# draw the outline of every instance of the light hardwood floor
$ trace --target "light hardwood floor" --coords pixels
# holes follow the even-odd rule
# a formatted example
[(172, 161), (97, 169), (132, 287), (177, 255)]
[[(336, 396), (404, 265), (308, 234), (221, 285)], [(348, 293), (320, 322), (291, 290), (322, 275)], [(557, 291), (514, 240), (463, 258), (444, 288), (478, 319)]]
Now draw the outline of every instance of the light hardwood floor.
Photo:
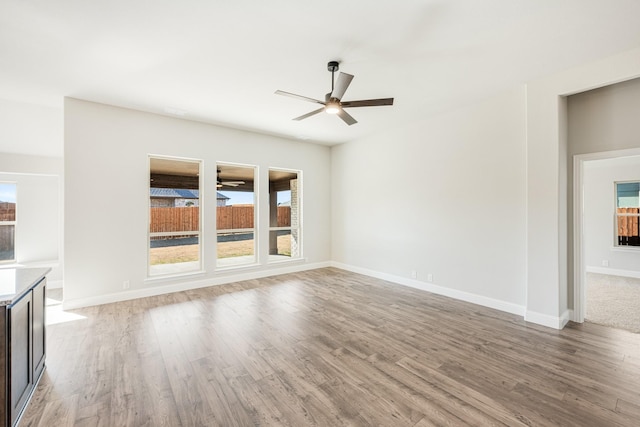
[(21, 426), (359, 426), (502, 425), (511, 426), (638, 426), (640, 418), (640, 335), (592, 324), (570, 324), (562, 332), (526, 323), (519, 317), (335, 269), (329, 268), (88, 308), (73, 312), (85, 318), (48, 327), (47, 369), (22, 420)]

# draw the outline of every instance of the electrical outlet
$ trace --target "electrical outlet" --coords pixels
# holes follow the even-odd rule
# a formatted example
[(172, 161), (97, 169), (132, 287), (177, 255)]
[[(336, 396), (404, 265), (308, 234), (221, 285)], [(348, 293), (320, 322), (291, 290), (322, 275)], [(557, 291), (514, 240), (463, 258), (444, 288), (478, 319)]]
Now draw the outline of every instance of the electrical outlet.
[(602, 266), (605, 267), (609, 267), (609, 261), (607, 260), (602, 260)]
[(127, 280), (123, 282), (123, 289), (129, 289), (130, 287), (130, 282), (131, 281)]
[(411, 273), (411, 277), (412, 279), (416, 279), (417, 277), (417, 272), (416, 270), (412, 270)]
[(428, 275), (427, 273), (427, 282), (433, 282), (433, 274), (429, 273)]

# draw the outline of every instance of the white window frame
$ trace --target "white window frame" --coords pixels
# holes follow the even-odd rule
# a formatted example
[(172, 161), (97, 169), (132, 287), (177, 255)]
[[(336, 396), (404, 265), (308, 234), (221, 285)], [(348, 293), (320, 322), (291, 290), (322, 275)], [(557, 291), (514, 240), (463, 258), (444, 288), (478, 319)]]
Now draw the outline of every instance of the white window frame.
[[(298, 252), (297, 256), (291, 256), (288, 258), (280, 257), (273, 259), (269, 253), (269, 263), (276, 263), (296, 261), (304, 258), (303, 251), (303, 211), (302, 207), (303, 203), (303, 183), (302, 176), (303, 172), (301, 170), (277, 167), (269, 167), (268, 170), (280, 171), (290, 173), (295, 173), (297, 176), (297, 195), (298, 223), (297, 230), (292, 226), (285, 227), (269, 226), (269, 233), (285, 230), (289, 230), (292, 236), (294, 231), (297, 231), (297, 237)], [(292, 204), (293, 206), (293, 200), (291, 200)]]
[(640, 180), (632, 180), (630, 181), (618, 181), (614, 182), (614, 249), (621, 249), (633, 251), (640, 251), (640, 246), (630, 245), (623, 245), (619, 244), (618, 226), (620, 217), (638, 217), (640, 223), (640, 213), (618, 213), (618, 184), (634, 183), (638, 183), (640, 186)]
[(18, 201), (18, 186), (17, 182), (13, 181), (2, 181), (1, 184), (12, 184), (15, 188), (15, 207), (15, 219), (12, 221), (6, 221), (0, 220), (0, 225), (7, 226), (13, 225), (13, 239), (14, 243), (13, 252), (13, 258), (5, 260), (0, 260), (0, 265), (11, 264), (16, 263), (17, 259), (17, 235)]
[[(200, 159), (182, 157), (148, 154), (147, 177), (150, 178), (151, 172), (151, 163), (152, 159), (168, 160), (180, 162), (186, 162), (197, 163), (199, 171), (198, 188), (198, 207), (199, 211), (198, 226), (198, 231), (162, 232), (151, 232), (151, 198), (150, 196), (151, 182), (149, 178), (147, 182), (148, 186), (147, 191), (147, 214), (148, 218), (147, 225), (147, 280), (163, 279), (169, 277), (177, 277), (203, 273), (204, 246), (202, 236), (203, 236), (204, 198), (204, 160)], [(173, 236), (171, 235), (190, 236), (197, 236), (198, 240), (198, 263), (196, 267), (188, 269), (177, 269), (178, 271), (163, 273), (153, 273), (151, 263), (151, 247), (150, 243), (152, 237)]]
[[(216, 215), (214, 215), (215, 241), (215, 251), (216, 255), (215, 260), (216, 271), (221, 271), (235, 269), (239, 269), (256, 266), (259, 262), (259, 225), (259, 196), (259, 166), (250, 164), (237, 163), (222, 161), (216, 161), (216, 171), (221, 166), (226, 166), (253, 169), (253, 201), (254, 217), (253, 228), (221, 229), (217, 229), (217, 199), (216, 202)], [(253, 254), (252, 259), (242, 263), (231, 262), (227, 265), (221, 265), (219, 261), (226, 258), (218, 258), (218, 236), (221, 234), (230, 234), (233, 233), (253, 233)], [(216, 192), (233, 191), (233, 188), (227, 189), (216, 188)]]

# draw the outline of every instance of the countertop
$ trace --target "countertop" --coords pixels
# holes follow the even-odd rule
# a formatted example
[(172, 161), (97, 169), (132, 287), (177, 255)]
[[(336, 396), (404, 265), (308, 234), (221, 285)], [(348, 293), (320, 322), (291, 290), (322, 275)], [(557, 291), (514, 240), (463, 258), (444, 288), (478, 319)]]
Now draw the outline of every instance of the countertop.
[(51, 268), (19, 268), (12, 268), (0, 269), (0, 306), (9, 306), (18, 300), (50, 272)]

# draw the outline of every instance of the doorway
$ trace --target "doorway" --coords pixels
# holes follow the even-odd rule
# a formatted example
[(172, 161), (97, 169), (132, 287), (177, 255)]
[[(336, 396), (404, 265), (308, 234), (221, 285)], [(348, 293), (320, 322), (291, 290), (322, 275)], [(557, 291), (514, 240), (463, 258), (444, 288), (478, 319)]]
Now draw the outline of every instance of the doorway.
[[(634, 176), (626, 179), (640, 179), (640, 149), (622, 150), (578, 155), (574, 156), (574, 209), (573, 213), (574, 233), (574, 321), (579, 322), (587, 321), (602, 322), (602, 317), (620, 317), (607, 325), (629, 329), (640, 328), (640, 319), (633, 318), (640, 310), (630, 309), (633, 324), (628, 325), (629, 319), (623, 319), (624, 310), (620, 308), (614, 309), (612, 301), (620, 302), (622, 308), (635, 302), (640, 308), (640, 249), (624, 247), (617, 244), (615, 181), (625, 181), (625, 176)], [(633, 297), (635, 290), (639, 297)], [(589, 309), (589, 305), (596, 311)]]

